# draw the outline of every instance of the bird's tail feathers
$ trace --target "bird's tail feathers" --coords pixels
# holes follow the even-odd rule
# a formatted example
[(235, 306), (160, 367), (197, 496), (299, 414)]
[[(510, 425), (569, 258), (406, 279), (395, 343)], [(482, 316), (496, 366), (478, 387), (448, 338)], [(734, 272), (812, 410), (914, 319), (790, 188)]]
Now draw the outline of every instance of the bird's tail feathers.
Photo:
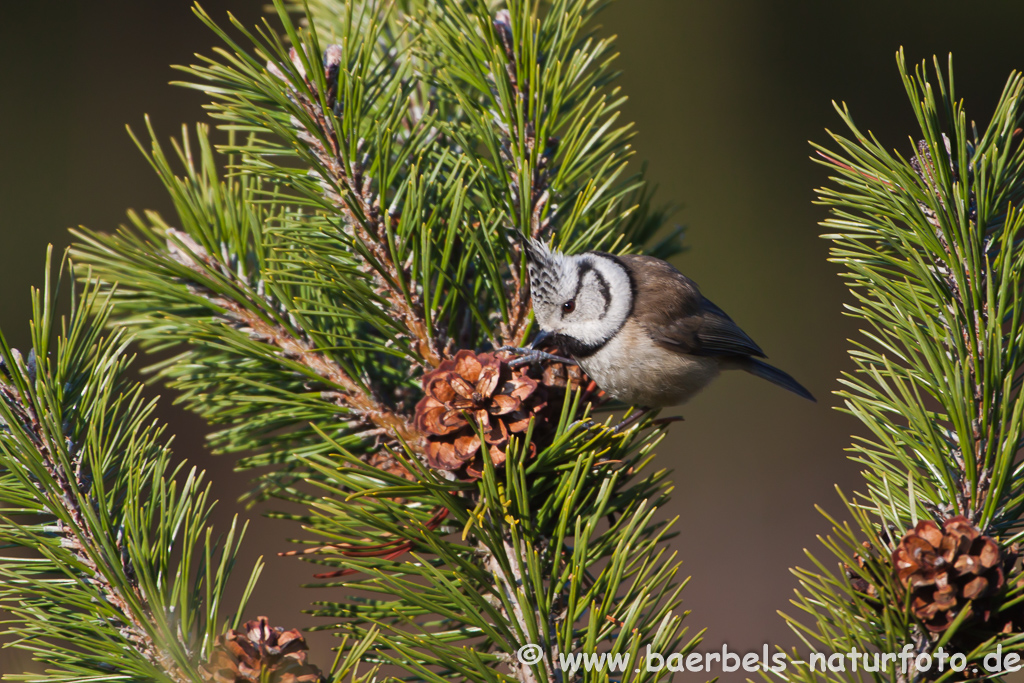
[(739, 367), (754, 375), (763, 378), (804, 398), (816, 402), (815, 398), (811, 393), (788, 374), (777, 368), (756, 358), (747, 358)]

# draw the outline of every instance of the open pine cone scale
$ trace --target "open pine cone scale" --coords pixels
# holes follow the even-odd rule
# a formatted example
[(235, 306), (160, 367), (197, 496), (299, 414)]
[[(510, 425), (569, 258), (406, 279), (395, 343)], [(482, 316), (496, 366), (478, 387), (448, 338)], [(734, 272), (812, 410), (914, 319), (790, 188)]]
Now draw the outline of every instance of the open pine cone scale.
[(988, 623), (996, 619), (998, 612), (997, 595), (1006, 583), (1006, 574), (1016, 561), (1016, 548), (1003, 550), (995, 539), (984, 535), (964, 516), (956, 516), (946, 520), (942, 529), (932, 520), (921, 521), (903, 537), (893, 552), (892, 558), (898, 579), (911, 594), (911, 610), (932, 633), (945, 631), (964, 608), (972, 611), (966, 618), (973, 628), (982, 627), (1000, 632), (1013, 621), (1013, 616), (1004, 614), (1002, 618), (1007, 624)]
[(270, 626), (266, 616), (244, 623), (242, 629), (232, 629), (220, 636), (208, 662), (201, 667), (203, 678), (209, 683), (323, 683), (324, 678), (320, 669), (306, 661), (308, 647), (301, 633), (296, 629), (287, 630)]
[[(525, 434), (532, 418), (543, 428), (547, 422), (548, 392), (542, 381), (530, 376), (531, 368), (513, 368), (490, 352), (478, 354), (463, 348), (452, 358), (445, 361), (423, 377), (424, 398), (416, 405), (414, 424), (427, 438), (427, 460), (429, 465), (438, 469), (456, 472), (466, 479), (478, 479), (483, 470), (482, 458), (486, 453), (494, 466), (503, 465), (512, 436)], [(530, 444), (531, 454), (536, 452), (537, 446), (535, 442)]]

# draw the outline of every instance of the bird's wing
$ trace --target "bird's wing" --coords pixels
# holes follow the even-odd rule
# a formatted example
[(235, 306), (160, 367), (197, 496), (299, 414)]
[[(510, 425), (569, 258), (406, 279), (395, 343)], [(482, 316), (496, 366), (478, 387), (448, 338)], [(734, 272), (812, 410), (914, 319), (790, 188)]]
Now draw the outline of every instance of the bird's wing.
[(634, 316), (655, 342), (689, 354), (710, 356), (721, 355), (766, 356), (759, 346), (720, 308), (701, 294), (696, 284), (665, 261), (649, 256), (625, 255), (618, 257), (630, 272), (635, 287)]
[(729, 355), (734, 354), (765, 357), (764, 352), (735, 322), (710, 300), (702, 297), (703, 308), (702, 323), (697, 337), (702, 341), (702, 355)]

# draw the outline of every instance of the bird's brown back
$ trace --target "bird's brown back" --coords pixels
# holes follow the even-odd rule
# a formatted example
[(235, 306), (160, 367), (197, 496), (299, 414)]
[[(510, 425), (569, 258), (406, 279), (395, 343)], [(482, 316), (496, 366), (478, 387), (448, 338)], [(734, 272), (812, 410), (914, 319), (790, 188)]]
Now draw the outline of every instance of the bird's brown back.
[(672, 347), (684, 353), (698, 355), (746, 355), (763, 356), (761, 349), (717, 306), (702, 295), (697, 284), (664, 260), (644, 255), (623, 255), (618, 257), (628, 270), (635, 289), (633, 319), (644, 328), (655, 342)]

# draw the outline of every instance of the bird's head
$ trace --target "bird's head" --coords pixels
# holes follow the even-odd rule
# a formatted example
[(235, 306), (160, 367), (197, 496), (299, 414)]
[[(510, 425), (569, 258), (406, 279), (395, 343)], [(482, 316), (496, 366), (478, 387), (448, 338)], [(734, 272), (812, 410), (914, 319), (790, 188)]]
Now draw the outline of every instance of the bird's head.
[(576, 348), (598, 348), (615, 335), (625, 322), (632, 308), (633, 294), (630, 277), (624, 265), (613, 256), (597, 252), (588, 252), (577, 255), (563, 254), (534, 239), (521, 239), (527, 263), (535, 318), (541, 330), (571, 340)]

